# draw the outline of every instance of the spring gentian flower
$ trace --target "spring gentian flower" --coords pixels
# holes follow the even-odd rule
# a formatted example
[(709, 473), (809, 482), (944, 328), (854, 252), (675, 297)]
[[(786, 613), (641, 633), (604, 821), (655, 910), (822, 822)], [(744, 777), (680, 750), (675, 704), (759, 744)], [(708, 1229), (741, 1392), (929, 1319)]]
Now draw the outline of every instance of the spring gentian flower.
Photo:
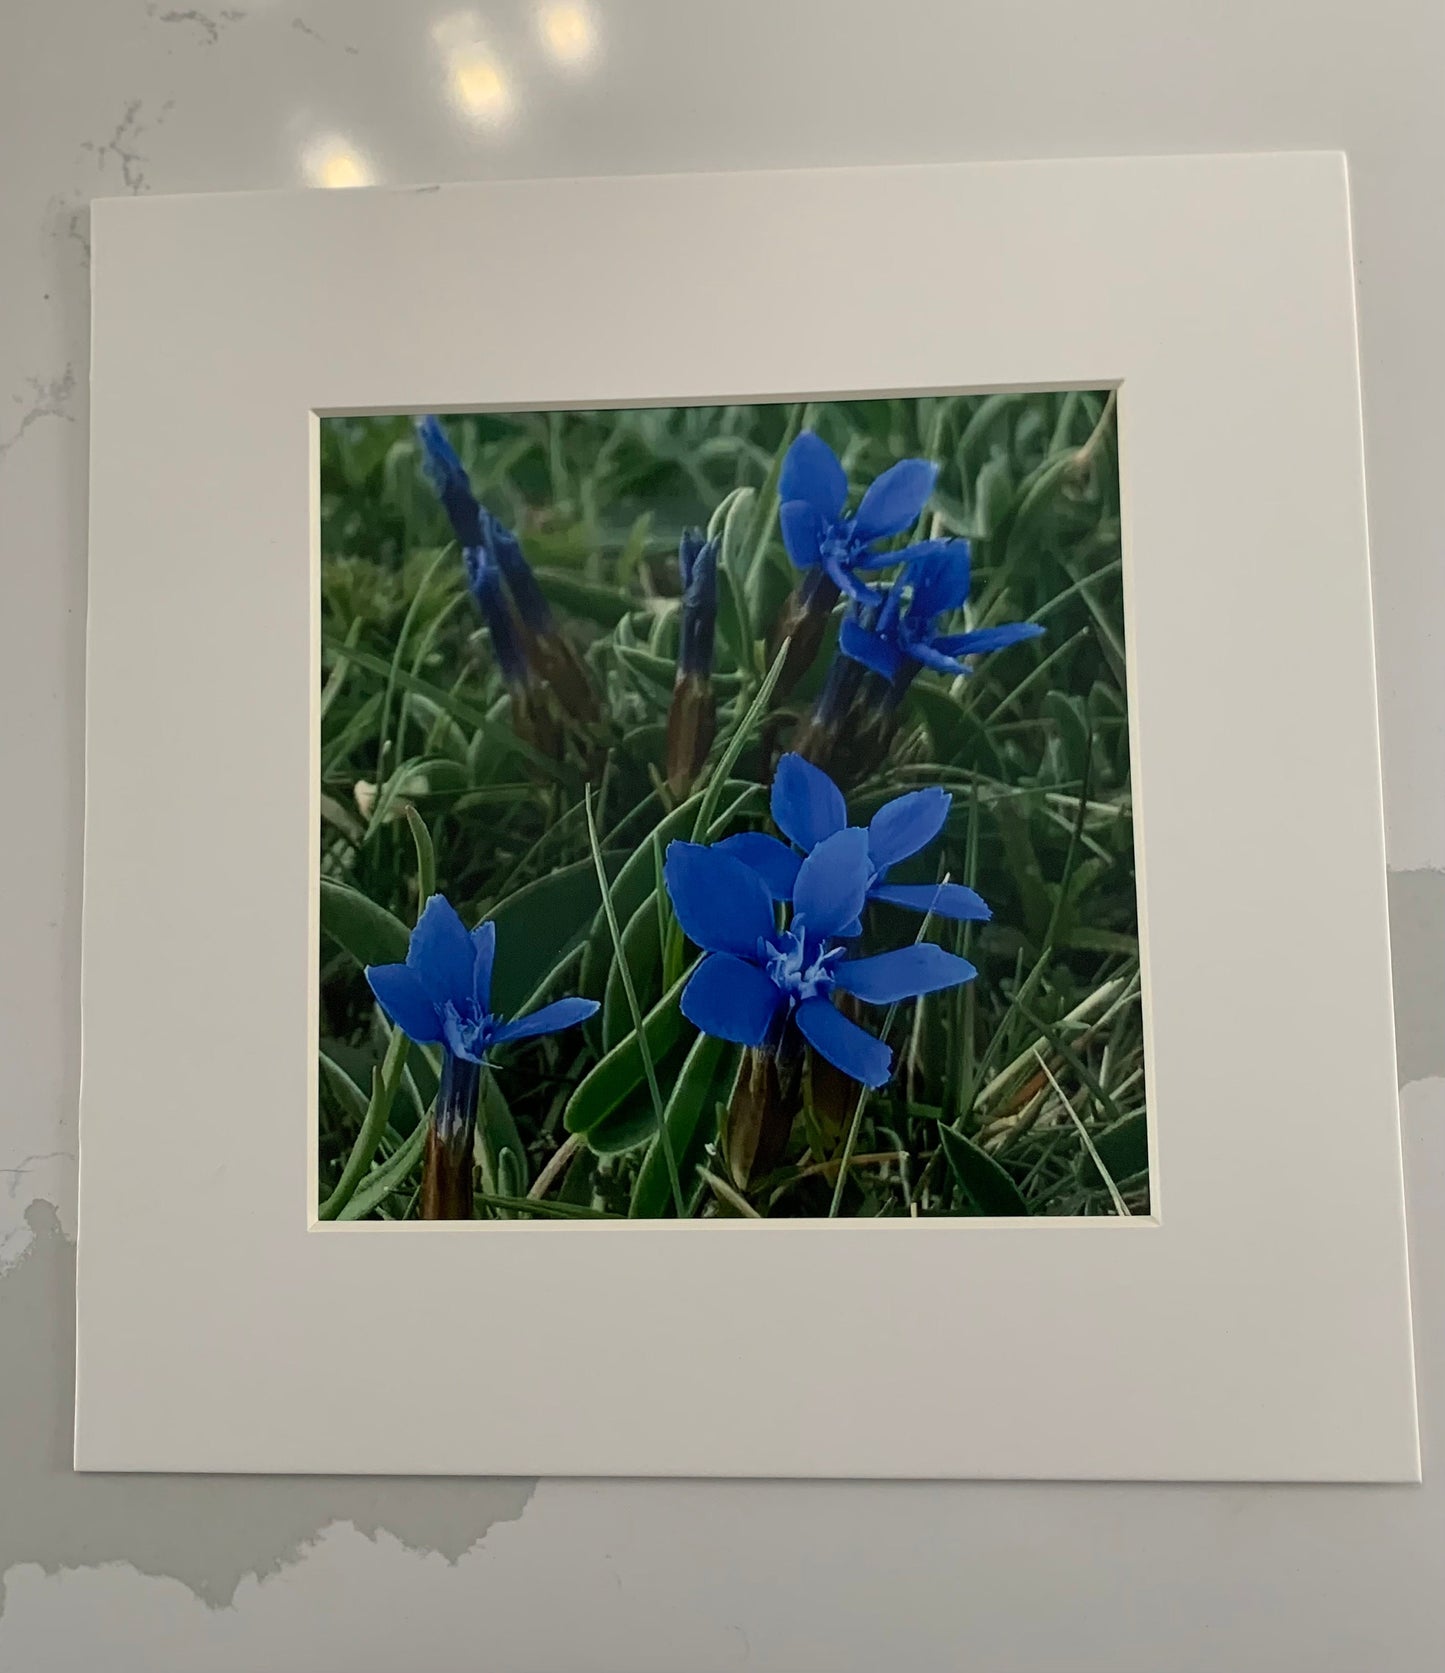
[(793, 887), (791, 923), (785, 930), (776, 928), (771, 892), (754, 869), (717, 848), (677, 841), (669, 844), (663, 875), (682, 930), (707, 954), (683, 991), (681, 1010), (703, 1033), (751, 1047), (776, 1045), (783, 1030), (793, 1024), (813, 1049), (851, 1078), (870, 1088), (884, 1084), (892, 1070), (890, 1048), (851, 1020), (832, 1002), (834, 990), (873, 1004), (890, 1004), (963, 983), (976, 975), (973, 965), (933, 944), (921, 943), (876, 956), (850, 960), (835, 938), (859, 918), (873, 872), (867, 832), (852, 827), (823, 838), (800, 864)]
[(1045, 629), (1037, 623), (1012, 623), (955, 634), (939, 633), (941, 620), (964, 605), (970, 587), (970, 549), (965, 539), (921, 543), (877, 612), (869, 610), (848, 617), (840, 632), (839, 651), (895, 684), (908, 684), (921, 665), (954, 675), (970, 672), (962, 658), (1003, 648), (1041, 635)]
[(845, 515), (848, 487), (846, 472), (831, 447), (812, 431), (804, 431), (796, 438), (785, 457), (779, 481), (779, 523), (786, 551), (797, 568), (822, 571), (840, 591), (860, 602), (882, 602), (876, 593), (856, 580), (854, 570), (882, 567), (902, 560), (905, 553), (876, 553), (876, 543), (901, 533), (918, 518), (933, 489), (939, 467), (925, 459), (905, 459), (888, 468), (872, 482), (851, 518)]
[(786, 551), (803, 576), (778, 621), (774, 643), (790, 640), (788, 655), (774, 689), (782, 698), (812, 664), (822, 640), (826, 624), (841, 591), (857, 603), (882, 602), (881, 594), (857, 580), (856, 571), (884, 567), (905, 560), (907, 552), (877, 553), (876, 543), (901, 532), (919, 515), (932, 490), (938, 467), (922, 458), (901, 461), (882, 473), (866, 490), (853, 516), (845, 515), (848, 489), (845, 471), (832, 448), (812, 431), (804, 431), (794, 440), (784, 460), (779, 482), (779, 524)]
[(491, 1047), (567, 1028), (595, 1014), (597, 1002), (576, 998), (562, 999), (511, 1022), (491, 1012), (490, 995), (496, 936), (495, 924), (488, 919), (469, 934), (452, 905), (440, 894), (430, 897), (413, 930), (405, 963), (366, 967), (365, 976), (380, 1006), (395, 1025), (414, 1042), (443, 1046), (442, 1073), (427, 1135), (421, 1202), (422, 1218), (470, 1218), (472, 1209), (471, 1172), (480, 1069)]
[[(795, 752), (783, 755), (775, 772), (771, 796), (771, 817), (789, 843), (760, 832), (740, 833), (715, 845), (756, 870), (775, 899), (791, 900), (804, 857), (848, 825), (847, 807), (841, 790), (828, 774)], [(870, 869), (865, 898), (961, 921), (988, 921), (992, 911), (975, 891), (958, 884), (896, 884), (887, 882), (889, 868), (920, 851), (940, 833), (950, 810), (953, 796), (937, 786), (898, 795), (875, 813), (865, 832)], [(836, 932), (844, 936), (861, 933), (861, 923), (850, 923)]]
[(667, 783), (674, 794), (683, 794), (704, 765), (716, 732), (716, 704), (711, 682), (717, 610), (717, 569), (719, 541), (705, 540), (700, 530), (686, 530), (679, 546), (679, 567), (683, 586), (681, 630), (676, 674), (667, 727)]
[(394, 1024), (417, 1043), (441, 1044), (456, 1057), (480, 1065), (490, 1048), (520, 1039), (557, 1031), (589, 1018), (598, 1009), (597, 1002), (573, 997), (560, 1000), (510, 1022), (490, 1010), (490, 991), (496, 939), (495, 923), (487, 919), (469, 934), (452, 905), (441, 895), (431, 896), (412, 931), (405, 963), (366, 967), (365, 975), (376, 997)]
[(486, 620), (498, 663), (511, 687), (526, 683), (532, 663), (554, 689), (572, 714), (590, 717), (597, 713), (597, 695), (582, 663), (559, 629), (550, 606), (523, 553), (518, 536), (476, 500), (465, 469), (435, 415), (426, 415), (415, 420), (426, 472), (446, 512), (460, 546), (470, 588)]

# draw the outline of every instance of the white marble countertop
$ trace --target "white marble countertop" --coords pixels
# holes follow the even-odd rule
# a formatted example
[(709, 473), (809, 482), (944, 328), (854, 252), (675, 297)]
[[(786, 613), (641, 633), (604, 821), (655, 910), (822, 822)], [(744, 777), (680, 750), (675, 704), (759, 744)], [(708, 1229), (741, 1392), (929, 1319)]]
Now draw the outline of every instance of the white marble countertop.
[[(482, 0), (473, 8), (391, 0), (248, 0), (183, 9), (158, 0), (7, 0), (0, 12), (0, 641), (5, 783), (0, 1230), (0, 1668), (196, 1673), (392, 1669), (876, 1668), (1416, 1670), (1445, 1662), (1445, 1490), (1433, 1474), (1445, 1423), (1445, 1130), (1445, 663), (1435, 643), (1445, 581), (1437, 487), (1445, 432), (1444, 11), (1412, 0), (1223, 0), (1209, 8), (1115, 0), (985, 7), (910, 0)], [(75, 1477), (69, 1470), (84, 668), (88, 204), (95, 196), (510, 176), (1330, 146), (1349, 152), (1356, 239), (1400, 1048), (1427, 1485), (1418, 1489), (494, 1482)], [(1227, 640), (1232, 610), (1200, 577), (1201, 627)], [(889, 229), (843, 228), (812, 281), (858, 237)], [(1337, 790), (1319, 786), (1321, 820)]]

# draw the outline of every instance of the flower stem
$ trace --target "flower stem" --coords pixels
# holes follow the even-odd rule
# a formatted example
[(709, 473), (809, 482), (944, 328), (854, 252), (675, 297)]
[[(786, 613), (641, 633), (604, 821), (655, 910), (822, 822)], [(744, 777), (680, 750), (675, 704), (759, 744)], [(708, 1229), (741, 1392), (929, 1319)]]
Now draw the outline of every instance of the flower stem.
[(363, 1122), (340, 1178), (330, 1194), (318, 1208), (318, 1218), (324, 1221), (336, 1219), (356, 1192), (372, 1161), (381, 1138), (386, 1129), (395, 1094), (400, 1084), (409, 1053), (410, 1041), (400, 1029), (393, 1029), (382, 1065), (373, 1072), (371, 1096)]
[[(855, 1151), (863, 1113), (869, 1099), (871, 1089), (862, 1086), (852, 1117), (839, 1166), (828, 1214), (829, 1219), (838, 1216), (849, 1168)], [(879, 1037), (886, 1042), (899, 1007), (896, 1001), (886, 1013)], [(914, 944), (921, 942), (930, 924), (933, 913), (932, 906), (923, 918)], [(946, 873), (939, 885), (940, 891), (950, 880), (950, 874)]]
[(612, 939), (615, 957), (627, 1000), (654, 1107), (659, 1142), (666, 1163), (677, 1216), (680, 1220), (687, 1217), (676, 1158), (665, 1118), (665, 1107), (644, 1026), (644, 1021), (625, 951), (602, 855), (591, 801), (591, 786), (584, 786), (584, 803), (591, 851), (600, 889), (602, 905)]
[(790, 641), (785, 639), (779, 649), (751, 704), (735, 725), (719, 760), (711, 772), (700, 801), (692, 835), (693, 842), (705, 842), (723, 789), (755, 728), (765, 711), (780, 676), (789, 653)]
[(527, 1193), (528, 1198), (535, 1201), (545, 1198), (548, 1191), (565, 1170), (581, 1148), (584, 1141), (580, 1134), (569, 1134), (543, 1168)]
[(419, 1216), (424, 1220), (453, 1220), (473, 1217), (473, 1173), (477, 1099), (482, 1066), (445, 1050), (438, 1091), (429, 1122), (425, 1147)]

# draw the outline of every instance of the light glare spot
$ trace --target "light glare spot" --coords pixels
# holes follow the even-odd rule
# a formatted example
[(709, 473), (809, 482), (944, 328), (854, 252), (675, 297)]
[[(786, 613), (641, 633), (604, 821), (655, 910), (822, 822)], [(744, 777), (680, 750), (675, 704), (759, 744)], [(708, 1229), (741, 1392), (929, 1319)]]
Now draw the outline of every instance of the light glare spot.
[(448, 98), (452, 105), (471, 123), (500, 126), (510, 117), (514, 102), (514, 88), (500, 61), (487, 44), (480, 19), (475, 12), (459, 12), (439, 19), (432, 27), (431, 35), (441, 55)]
[(335, 189), (362, 187), (374, 183), (374, 172), (366, 158), (355, 146), (338, 136), (325, 136), (312, 142), (303, 153), (303, 166), (307, 178), (313, 186)]
[(559, 62), (571, 65), (583, 64), (593, 55), (596, 45), (596, 28), (589, 9), (575, 0), (548, 5), (541, 10), (542, 37), (549, 50)]
[(465, 114), (480, 121), (495, 122), (504, 118), (510, 108), (511, 96), (506, 81), (494, 60), (480, 49), (455, 49), (452, 55), (450, 78), (454, 101)]

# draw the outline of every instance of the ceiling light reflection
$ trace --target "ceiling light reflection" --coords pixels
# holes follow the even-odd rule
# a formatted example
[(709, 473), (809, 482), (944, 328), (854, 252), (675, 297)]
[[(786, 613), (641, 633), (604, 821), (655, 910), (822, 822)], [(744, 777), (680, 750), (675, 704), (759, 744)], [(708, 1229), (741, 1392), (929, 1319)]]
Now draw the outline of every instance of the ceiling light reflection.
[(438, 21), (432, 31), (433, 38), (442, 53), (448, 96), (455, 108), (472, 123), (499, 126), (510, 117), (514, 103), (513, 87), (500, 62), (488, 46), (482, 32), (480, 20), (475, 13), (456, 13)]
[(375, 183), (375, 173), (368, 159), (351, 143), (337, 135), (324, 135), (313, 140), (302, 151), (302, 165), (306, 177), (312, 186), (336, 189), (362, 187)]
[(459, 49), (451, 55), (449, 75), (453, 101), (463, 113), (474, 120), (494, 124), (505, 120), (510, 111), (512, 100), (510, 89), (498, 65), (485, 51), (478, 49)]
[(583, 65), (594, 56), (597, 45), (597, 30), (591, 10), (582, 0), (559, 0), (559, 3), (544, 5), (539, 13), (543, 40), (550, 53), (561, 63), (572, 66)]

